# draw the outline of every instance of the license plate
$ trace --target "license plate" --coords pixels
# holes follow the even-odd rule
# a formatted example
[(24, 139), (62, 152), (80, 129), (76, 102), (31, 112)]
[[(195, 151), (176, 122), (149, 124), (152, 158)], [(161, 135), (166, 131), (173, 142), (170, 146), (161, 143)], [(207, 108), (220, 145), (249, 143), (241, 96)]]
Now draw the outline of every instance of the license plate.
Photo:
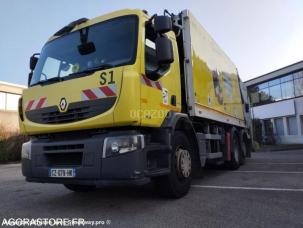
[(60, 178), (74, 178), (76, 175), (76, 170), (73, 168), (53, 168), (49, 169), (49, 177)]

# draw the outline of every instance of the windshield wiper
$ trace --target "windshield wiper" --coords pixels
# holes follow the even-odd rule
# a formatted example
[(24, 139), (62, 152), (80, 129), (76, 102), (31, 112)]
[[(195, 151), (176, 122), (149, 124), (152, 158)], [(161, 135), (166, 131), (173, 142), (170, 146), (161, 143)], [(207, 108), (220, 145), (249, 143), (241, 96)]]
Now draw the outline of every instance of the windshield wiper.
[(102, 65), (101, 65), (97, 67), (90, 68), (79, 72), (72, 73), (67, 76), (68, 78), (71, 77), (82, 76), (90, 74), (95, 72), (99, 70), (102, 70), (115, 67), (115, 65), (111, 64), (104, 64)]

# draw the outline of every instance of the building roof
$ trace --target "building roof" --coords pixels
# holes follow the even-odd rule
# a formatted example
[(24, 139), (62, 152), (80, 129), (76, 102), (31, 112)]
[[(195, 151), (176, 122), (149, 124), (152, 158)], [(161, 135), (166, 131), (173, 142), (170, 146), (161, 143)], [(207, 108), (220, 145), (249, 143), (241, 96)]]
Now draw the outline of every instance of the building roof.
[(266, 74), (260, 76), (249, 80), (244, 82), (246, 86), (250, 86), (256, 84), (257, 84), (273, 79), (290, 73), (303, 69), (303, 61), (301, 61), (296, 63), (295, 63), (279, 69)]
[(0, 92), (4, 92), (18, 94), (22, 94), (22, 91), (27, 88), (26, 86), (22, 85), (15, 84), (6, 82), (0, 81)]

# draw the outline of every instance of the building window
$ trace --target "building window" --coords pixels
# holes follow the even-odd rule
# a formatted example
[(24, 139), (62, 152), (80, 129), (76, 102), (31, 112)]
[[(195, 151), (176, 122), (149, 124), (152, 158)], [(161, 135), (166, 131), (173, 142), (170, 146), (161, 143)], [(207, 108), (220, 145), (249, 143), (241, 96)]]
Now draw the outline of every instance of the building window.
[(20, 95), (8, 93), (0, 92), (0, 110), (17, 111), (18, 109), (18, 101), (20, 97)]
[(251, 102), (253, 106), (263, 105), (284, 99), (287, 99), (300, 96), (303, 96), (303, 70), (298, 72), (289, 74), (284, 76), (277, 79), (270, 80), (270, 81), (255, 85), (248, 87), (248, 90)]
[(283, 136), (284, 134), (284, 129), (283, 118), (277, 118), (273, 121), (275, 122), (276, 134), (279, 136)]
[(0, 110), (5, 110), (6, 106), (6, 93), (0, 92)]
[(291, 135), (297, 135), (298, 133), (298, 129), (297, 120), (296, 116), (291, 116), (293, 117), (287, 117), (287, 118), (288, 134)]
[(260, 98), (261, 102), (266, 103), (267, 103), (268, 100), (269, 102), (270, 97), (269, 93), (269, 89), (267, 88), (263, 88), (265, 89), (261, 89), (259, 93), (260, 94)]
[(20, 95), (12, 94), (7, 93), (6, 102), (6, 110), (13, 111), (17, 111), (18, 109), (18, 101), (20, 97)]
[(281, 100), (282, 97), (281, 92), (281, 85), (279, 85), (281, 84), (269, 87), (270, 94), (270, 98), (275, 101), (280, 100)]
[(260, 103), (260, 99), (258, 91), (258, 87), (256, 86), (255, 86), (248, 88), (249, 91), (250, 101), (253, 105), (256, 104)]
[(295, 96), (302, 96), (303, 94), (303, 71), (301, 71), (294, 74), (294, 82), (295, 92)]
[(281, 84), (282, 94), (282, 99), (286, 99), (294, 97), (294, 86), (293, 81), (287, 81), (289, 82), (285, 82)]
[(273, 134), (273, 128), (272, 123), (270, 119), (266, 119), (265, 121), (264, 119), (264, 125), (265, 135), (268, 136), (272, 136)]

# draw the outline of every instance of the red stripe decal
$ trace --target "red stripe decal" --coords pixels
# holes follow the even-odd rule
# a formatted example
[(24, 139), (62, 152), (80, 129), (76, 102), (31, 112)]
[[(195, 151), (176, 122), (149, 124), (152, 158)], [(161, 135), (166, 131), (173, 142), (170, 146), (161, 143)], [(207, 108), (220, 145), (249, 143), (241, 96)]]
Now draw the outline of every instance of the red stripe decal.
[(32, 106), (34, 102), (34, 100), (31, 100), (28, 104), (26, 108), (26, 111), (30, 111)]
[(116, 94), (107, 86), (103, 86), (105, 87), (99, 87), (100, 90), (107, 96), (115, 96)]
[(88, 89), (89, 90), (84, 90), (83, 92), (90, 100), (95, 99), (97, 99), (97, 97), (92, 91)]
[(161, 84), (159, 82), (155, 82), (156, 86), (159, 90), (162, 90)]
[(40, 109), (44, 103), (46, 99), (47, 98), (41, 98), (38, 103), (36, 107), (36, 109)]
[(152, 85), (149, 79), (144, 75), (142, 75), (143, 78), (146, 84), (147, 85), (151, 87), (152, 87)]

